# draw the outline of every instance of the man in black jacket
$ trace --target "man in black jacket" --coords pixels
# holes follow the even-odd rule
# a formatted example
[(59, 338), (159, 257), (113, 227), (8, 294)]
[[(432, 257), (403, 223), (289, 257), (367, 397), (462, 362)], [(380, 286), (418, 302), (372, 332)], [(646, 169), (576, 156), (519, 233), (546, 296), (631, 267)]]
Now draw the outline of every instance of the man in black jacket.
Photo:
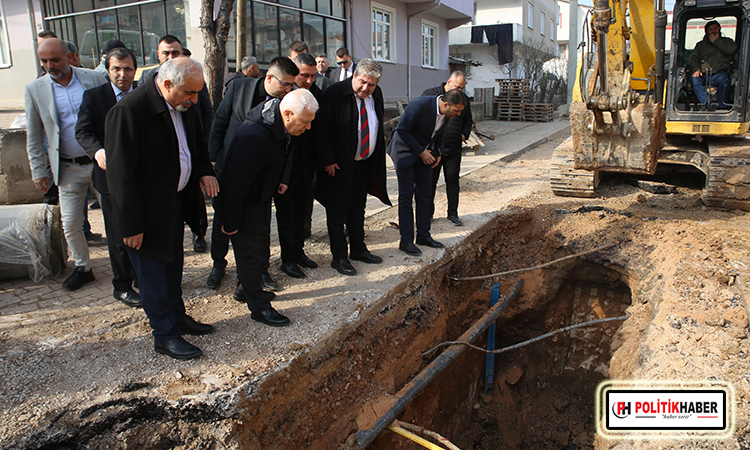
[(147, 79), (143, 85), (112, 107), (106, 118), (105, 150), (108, 170), (107, 179), (120, 231), (139, 281), (142, 303), (153, 331), (155, 351), (177, 359), (192, 359), (200, 356), (202, 351), (181, 338), (183, 334), (203, 335), (213, 332), (212, 326), (197, 322), (187, 315), (182, 297), (183, 243), (184, 223), (193, 224), (201, 219), (203, 196), (201, 190), (213, 198), (218, 192), (218, 185), (208, 155), (198, 116), (193, 106), (204, 83), (201, 65), (185, 56), (165, 62), (161, 67), (158, 76)]
[(95, 163), (93, 177), (94, 188), (99, 192), (108, 243), (108, 247), (113, 277), (114, 298), (131, 307), (141, 307), (141, 296), (133, 289), (132, 265), (118, 228), (113, 202), (108, 188), (106, 174), (106, 153), (104, 148), (105, 136), (105, 122), (108, 111), (127, 94), (133, 90), (133, 83), (138, 63), (133, 52), (123, 47), (117, 47), (105, 54), (104, 63), (110, 82), (84, 92), (76, 128), (76, 139)]
[(309, 90), (299, 89), (287, 95), (281, 101), (273, 100), (259, 105), (251, 111), (246, 122), (240, 126), (228, 149), (225, 164), (220, 174), (221, 193), (216, 204), (223, 217), (222, 232), (230, 236), (234, 247), (240, 281), (245, 293), (245, 300), (251, 312), (252, 319), (271, 326), (283, 326), (289, 324), (289, 319), (276, 311), (270, 304), (276, 294), (263, 290), (261, 283), (261, 274), (267, 272), (270, 253), (270, 237), (271, 203), (274, 193), (284, 194), (287, 186), (280, 181), (286, 164), (291, 137), (298, 136), (308, 130), (318, 108), (317, 102)]
[[(434, 214), (434, 201), (437, 184), (442, 166), (445, 180), (448, 204), (447, 215), (448, 220), (456, 226), (461, 226), (462, 222), (457, 213), (460, 192), (459, 179), (462, 150), (462, 144), (468, 137), (471, 131), (473, 123), (470, 102), (464, 93), (466, 105), (461, 114), (450, 120), (445, 131), (443, 154), (438, 165), (432, 171), (432, 211), (431, 218)], [(453, 89), (459, 89), (463, 94), (466, 84), (465, 74), (460, 71), (454, 71), (447, 82), (436, 87), (425, 90), (421, 95), (441, 95)]]
[[(386, 189), (385, 147), (383, 129), (384, 104), (382, 91), (378, 85), (383, 68), (371, 58), (362, 59), (352, 77), (331, 85), (322, 95), (321, 108), (316, 124), (317, 156), (316, 199), (326, 208), (326, 217), (332, 255), (331, 267), (344, 275), (356, 275), (357, 271), (352, 265), (349, 259), (375, 264), (382, 263), (382, 258), (371, 253), (364, 243), (364, 220), (367, 197), (370, 193), (387, 205), (391, 205)], [(349, 246), (344, 230), (345, 225), (348, 232)]]
[[(225, 166), (225, 155), (237, 131), (253, 108), (269, 99), (281, 99), (291, 91), (299, 71), (295, 63), (285, 57), (277, 57), (272, 60), (264, 78), (242, 78), (232, 82), (216, 113), (209, 140), (209, 157), (215, 164), (215, 169), (219, 175)], [(229, 238), (221, 232), (222, 222), (221, 211), (215, 211), (212, 229), (211, 256), (213, 261), (213, 268), (207, 280), (207, 287), (214, 289), (219, 287), (224, 276), (227, 263), (226, 258), (229, 247)], [(262, 282), (266, 290), (272, 291), (278, 289), (278, 284), (265, 272), (262, 276)], [(244, 292), (239, 285), (235, 292), (235, 300), (244, 301)]]

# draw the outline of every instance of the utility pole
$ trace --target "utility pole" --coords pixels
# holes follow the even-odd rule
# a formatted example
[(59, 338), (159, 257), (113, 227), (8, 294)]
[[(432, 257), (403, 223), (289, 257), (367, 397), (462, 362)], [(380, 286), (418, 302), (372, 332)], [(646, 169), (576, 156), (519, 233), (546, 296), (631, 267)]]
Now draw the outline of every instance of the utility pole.
[(578, 31), (579, 27), (578, 22), (578, 0), (570, 0), (569, 5), (569, 28), (568, 51), (568, 77), (567, 93), (568, 105), (572, 104), (573, 96), (573, 91), (576, 78), (577, 58), (577, 46), (579, 42)]

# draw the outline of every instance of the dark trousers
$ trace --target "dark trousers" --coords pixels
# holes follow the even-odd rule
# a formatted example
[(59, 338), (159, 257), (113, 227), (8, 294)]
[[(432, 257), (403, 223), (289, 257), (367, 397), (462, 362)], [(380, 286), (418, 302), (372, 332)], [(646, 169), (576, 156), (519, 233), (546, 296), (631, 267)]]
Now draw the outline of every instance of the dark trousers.
[(440, 174), (442, 168), (446, 184), (446, 190), (448, 206), (447, 209), (447, 216), (458, 216), (457, 211), (459, 200), (459, 191), (460, 193), (459, 179), (461, 159), (462, 155), (460, 149), (454, 153), (443, 155), (438, 166), (432, 169), (432, 200), (431, 204), (432, 216), (434, 215), (434, 202), (436, 189)]
[(274, 200), (282, 262), (286, 263), (295, 262), (297, 258), (303, 254), (304, 242), (306, 235), (307, 224), (311, 221), (312, 208), (311, 183), (296, 183), (289, 185), (287, 191), (282, 195), (277, 192), (274, 196)]
[(181, 285), (183, 266), (183, 246), (184, 224), (181, 219), (180, 202), (178, 198), (175, 216), (172, 244), (172, 258), (170, 262), (157, 261), (140, 255), (133, 248), (128, 248), (128, 253), (139, 282), (140, 293), (144, 311), (148, 316), (155, 342), (165, 342), (181, 336), (177, 325), (183, 318), (185, 314)]
[(100, 201), (105, 224), (105, 228), (108, 241), (108, 248), (113, 276), (112, 283), (115, 290), (120, 291), (126, 291), (132, 288), (133, 284), (133, 267), (128, 254), (127, 247), (123, 242), (123, 238), (120, 233), (116, 225), (117, 221), (111, 194), (100, 194)]
[(250, 207), (246, 206), (245, 217), (253, 217), (254, 223), (250, 226), (241, 227), (238, 232), (230, 237), (234, 250), (238, 276), (245, 293), (246, 302), (251, 312), (260, 312), (271, 307), (270, 301), (276, 296), (271, 292), (264, 292), (261, 286), (261, 274), (267, 272), (269, 266), (270, 250), (270, 235), (271, 205), (270, 201), (265, 203), (256, 204)]
[(217, 209), (214, 209), (214, 214), (212, 228), (210, 249), (211, 257), (213, 261), (213, 266), (220, 269), (226, 268), (227, 264), (226, 257), (229, 250), (230, 237), (221, 231), (223, 225), (223, 221), (220, 214)]
[[(355, 161), (353, 181), (351, 188), (352, 196), (352, 201), (347, 210), (330, 207), (326, 209), (326, 218), (331, 250), (334, 259), (343, 259), (348, 257), (347, 248), (350, 247), (351, 253), (362, 253), (368, 250), (364, 242), (364, 220), (369, 178), (368, 162), (364, 161)], [(349, 237), (349, 246), (347, 246), (347, 241), (344, 229), (345, 224)]]
[(432, 205), (432, 191), (431, 186), (432, 168), (424, 163), (421, 158), (417, 158), (415, 162), (409, 166), (396, 168), (398, 184), (398, 205), (399, 227), (402, 242), (414, 242), (414, 223), (413, 198), (416, 204), (416, 224), (417, 238), (426, 238), (430, 236)]

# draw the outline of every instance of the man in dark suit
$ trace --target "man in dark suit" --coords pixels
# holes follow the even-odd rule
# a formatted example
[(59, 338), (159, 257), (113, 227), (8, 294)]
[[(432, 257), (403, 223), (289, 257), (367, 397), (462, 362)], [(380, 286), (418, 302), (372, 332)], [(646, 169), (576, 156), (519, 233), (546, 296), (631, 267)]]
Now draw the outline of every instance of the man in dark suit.
[[(253, 108), (271, 98), (282, 98), (291, 91), (299, 71), (296, 65), (287, 57), (277, 57), (272, 60), (264, 78), (244, 78), (235, 80), (228, 89), (216, 113), (209, 140), (209, 157), (215, 164), (215, 170), (220, 174), (224, 166), (225, 155), (238, 129)], [(229, 246), (229, 238), (220, 230), (223, 223), (220, 212), (215, 210), (212, 229), (211, 255), (213, 262), (213, 268), (207, 280), (207, 286), (212, 289), (218, 288), (224, 276), (227, 263), (226, 258)], [(278, 284), (265, 272), (262, 276), (262, 283), (266, 290), (272, 291), (278, 289)], [(244, 292), (239, 285), (234, 295), (236, 300), (244, 302)]]
[(220, 174), (221, 194), (215, 202), (224, 220), (222, 231), (232, 237), (241, 285), (245, 292), (245, 300), (251, 312), (252, 319), (271, 326), (283, 326), (289, 324), (289, 319), (276, 311), (269, 302), (276, 296), (273, 292), (264, 291), (261, 285), (261, 274), (267, 270), (270, 251), (271, 200), (275, 192), (284, 194), (287, 187), (281, 180), (288, 156), (290, 140), (308, 130), (318, 107), (317, 102), (308, 90), (298, 89), (284, 97), (280, 102), (275, 99), (259, 105), (251, 111), (246, 122), (241, 125), (227, 151), (226, 163)]
[(105, 122), (108, 111), (125, 95), (132, 91), (137, 64), (134, 52), (122, 47), (116, 47), (105, 55), (104, 63), (109, 75), (110, 82), (84, 92), (83, 98), (76, 128), (76, 139), (95, 163), (93, 177), (93, 186), (99, 193), (108, 241), (108, 247), (113, 277), (112, 282), (114, 290), (113, 297), (131, 307), (141, 307), (141, 297), (133, 288), (132, 265), (118, 228), (112, 200), (107, 184), (106, 171), (106, 153), (104, 149), (105, 135)]
[(461, 113), (465, 106), (465, 96), (459, 90), (452, 90), (441, 96), (423, 96), (411, 101), (405, 110), (388, 148), (388, 153), (392, 158), (396, 171), (399, 189), (398, 205), (400, 241), (399, 249), (410, 255), (420, 255), (421, 251), (414, 243), (414, 215), (412, 207), (412, 198), (416, 200), (416, 244), (436, 248), (442, 248), (443, 244), (433, 239), (430, 234), (431, 206), (431, 170), (439, 164), (443, 146), (445, 128), (449, 120)]
[(330, 80), (334, 83), (347, 79), (353, 76), (357, 66), (354, 62), (347, 48), (341, 47), (336, 52), (336, 60), (338, 67), (330, 72), (328, 76)]
[[(160, 66), (143, 71), (139, 81), (139, 85), (153, 75), (158, 73), (159, 69), (166, 61), (183, 56), (183, 47), (181, 42), (177, 37), (170, 35), (165, 35), (160, 39), (157, 49)], [(205, 81), (203, 87), (199, 93), (198, 100), (194, 108), (197, 113), (202, 126), (205, 141), (208, 141), (208, 139), (214, 116), (214, 111)], [(208, 224), (207, 219), (207, 215), (204, 204), (203, 211), (203, 218), (195, 225), (190, 227), (193, 233), (193, 247), (195, 252), (204, 253), (207, 249), (207, 244), (205, 240)]]
[[(315, 149), (314, 128), (298, 137), (293, 137), (290, 145), (291, 163), (289, 171), (288, 190), (283, 194), (277, 193), (274, 197), (279, 240), (281, 251), (281, 270), (292, 278), (302, 278), (306, 276), (300, 267), (311, 268), (318, 268), (317, 264), (304, 253), (305, 228), (307, 223), (311, 220), (313, 196), (313, 184), (315, 165)], [(305, 51), (297, 55), (295, 62), (299, 70), (295, 83), (299, 89), (309, 90), (318, 102), (322, 93), (314, 83), (316, 71), (315, 58)]]
[(231, 82), (240, 78), (260, 78), (261, 76), (256, 56), (245, 56), (241, 61), (240, 67), (234, 72), (228, 74), (224, 79), (224, 96)]
[[(470, 102), (467, 96), (466, 105), (461, 114), (451, 119), (448, 123), (445, 133), (443, 152), (439, 163), (432, 171), (432, 211), (431, 218), (434, 214), (434, 201), (436, 188), (442, 166), (445, 179), (448, 205), (446, 218), (456, 226), (461, 226), (462, 222), (457, 213), (460, 192), (459, 179), (462, 150), (462, 144), (470, 134), (473, 124)], [(466, 84), (465, 74), (460, 71), (453, 71), (447, 82), (439, 86), (425, 90), (421, 95), (426, 96), (442, 95), (453, 89), (461, 90), (462, 94)]]
[(107, 164), (107, 179), (120, 231), (139, 281), (143, 306), (153, 330), (155, 352), (179, 359), (191, 359), (201, 356), (201, 350), (184, 340), (182, 334), (204, 335), (213, 332), (212, 326), (197, 322), (187, 315), (182, 297), (183, 241), (184, 223), (194, 223), (201, 219), (202, 190), (213, 198), (218, 192), (218, 185), (208, 155), (198, 116), (193, 106), (204, 83), (201, 65), (185, 56), (165, 62), (161, 67), (158, 76), (147, 79), (141, 87), (116, 104), (108, 113), (105, 125), (105, 148)]
[[(364, 216), (368, 193), (374, 195), (387, 205), (391, 205), (386, 189), (385, 147), (383, 129), (383, 95), (378, 83), (382, 73), (382, 67), (372, 59), (366, 58), (361, 60), (352, 78), (332, 85), (322, 95), (321, 107), (316, 123), (318, 142), (316, 197), (326, 209), (327, 224), (333, 258), (331, 266), (343, 275), (356, 275), (357, 271), (352, 265), (349, 258), (367, 263), (378, 264), (383, 259), (369, 252), (364, 241)], [(344, 231), (345, 224), (349, 237), (349, 252), (347, 252), (347, 241)]]

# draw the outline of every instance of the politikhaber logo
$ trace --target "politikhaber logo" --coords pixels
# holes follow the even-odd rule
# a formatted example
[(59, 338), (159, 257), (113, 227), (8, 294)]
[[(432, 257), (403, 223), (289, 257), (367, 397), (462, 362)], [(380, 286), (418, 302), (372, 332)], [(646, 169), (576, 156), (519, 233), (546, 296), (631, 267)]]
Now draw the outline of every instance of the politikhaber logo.
[(720, 438), (732, 432), (732, 391), (729, 385), (722, 382), (690, 383), (680, 382), (664, 383), (620, 381), (610, 381), (601, 384), (598, 389), (597, 414), (599, 421), (598, 432), (606, 437), (632, 437), (633, 435), (662, 436), (673, 438), (681, 436), (689, 438), (698, 432), (701, 436), (712, 435)]

